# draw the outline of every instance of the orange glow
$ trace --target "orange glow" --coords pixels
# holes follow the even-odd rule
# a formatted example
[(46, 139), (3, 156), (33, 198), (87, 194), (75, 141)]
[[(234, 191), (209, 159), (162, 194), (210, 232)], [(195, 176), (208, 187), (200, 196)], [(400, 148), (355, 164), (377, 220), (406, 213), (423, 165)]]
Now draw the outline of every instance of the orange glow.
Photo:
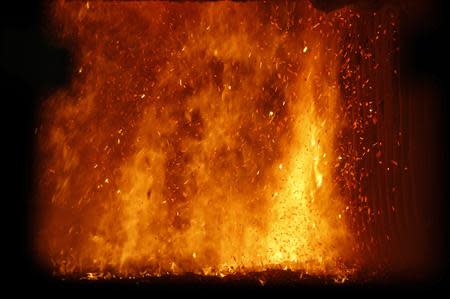
[(97, 275), (133, 276), (192, 273), (221, 276), (238, 272), (290, 269), (317, 275), (347, 276), (358, 267), (348, 216), (347, 198), (339, 189), (337, 176), (342, 175), (337, 165), (342, 158), (336, 146), (338, 133), (345, 125), (340, 108), (342, 104), (339, 83), (341, 23), (345, 20), (346, 9), (327, 14), (317, 11), (306, 1), (281, 10), (275, 4), (251, 3), (196, 3), (60, 2), (52, 4), (50, 16), (59, 41), (70, 46), (73, 53), (74, 72), (71, 85), (53, 93), (41, 106), (38, 133), (39, 179), (38, 186), (39, 210), (37, 246), (41, 261), (57, 275), (93, 277)]

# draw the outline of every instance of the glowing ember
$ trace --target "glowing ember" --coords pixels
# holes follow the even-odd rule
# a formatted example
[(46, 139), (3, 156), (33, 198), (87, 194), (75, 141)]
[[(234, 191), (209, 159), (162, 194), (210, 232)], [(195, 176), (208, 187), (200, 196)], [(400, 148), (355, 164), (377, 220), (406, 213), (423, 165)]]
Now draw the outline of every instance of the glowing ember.
[(56, 92), (43, 103), (38, 138), (40, 180), (39, 184), (40, 212), (38, 246), (42, 261), (59, 275), (83, 275), (88, 278), (106, 277), (103, 272), (121, 276), (192, 272), (207, 275), (215, 275), (272, 269), (301, 270), (311, 274), (346, 275), (355, 267), (356, 259), (346, 216), (346, 201), (335, 182), (343, 166), (336, 167), (342, 158), (336, 148), (336, 138), (344, 123), (341, 114), (339, 75), (341, 26), (347, 11), (324, 14), (315, 10), (306, 1), (281, 10), (277, 6), (258, 3), (89, 3), (69, 2), (53, 4), (52, 15), (60, 40), (73, 48), (75, 64), (71, 86)]

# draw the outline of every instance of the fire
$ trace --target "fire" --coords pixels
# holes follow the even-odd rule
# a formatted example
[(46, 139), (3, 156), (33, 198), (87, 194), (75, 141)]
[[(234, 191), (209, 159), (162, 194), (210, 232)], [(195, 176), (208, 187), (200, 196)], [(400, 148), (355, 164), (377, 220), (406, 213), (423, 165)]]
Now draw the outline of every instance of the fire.
[(71, 85), (52, 94), (41, 107), (38, 135), (39, 179), (38, 186), (39, 210), (37, 246), (42, 261), (58, 275), (83, 275), (88, 277), (100, 272), (128, 276), (192, 273), (217, 275), (273, 269), (292, 269), (318, 275), (345, 275), (354, 267), (353, 240), (345, 215), (346, 199), (337, 185), (335, 165), (340, 158), (336, 145), (338, 132), (344, 125), (340, 111), (339, 62), (340, 23), (346, 11), (327, 14), (315, 10), (307, 1), (281, 9), (275, 4), (253, 3), (145, 3), (59, 2), (52, 5), (50, 14), (59, 42), (69, 45), (74, 54), (74, 73)]

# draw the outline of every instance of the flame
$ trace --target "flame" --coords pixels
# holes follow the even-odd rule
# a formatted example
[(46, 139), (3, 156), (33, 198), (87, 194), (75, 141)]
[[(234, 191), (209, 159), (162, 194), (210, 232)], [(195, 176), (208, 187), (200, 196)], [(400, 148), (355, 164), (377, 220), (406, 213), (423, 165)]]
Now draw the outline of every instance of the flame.
[(75, 69), (71, 85), (55, 92), (43, 103), (40, 112), (40, 125), (37, 136), (39, 209), (37, 246), (41, 259), (58, 275), (113, 273), (120, 276), (173, 274), (191, 272), (209, 275), (222, 275), (239, 272), (279, 269), (303, 270), (309, 273), (338, 275), (350, 271), (345, 261), (351, 260), (352, 239), (343, 213), (345, 201), (335, 183), (336, 135), (343, 124), (339, 114), (338, 56), (340, 32), (336, 24), (344, 12), (323, 15), (305, 2), (282, 8), (274, 4), (254, 3), (146, 3), (59, 2), (52, 5), (50, 15), (59, 41), (73, 49)]

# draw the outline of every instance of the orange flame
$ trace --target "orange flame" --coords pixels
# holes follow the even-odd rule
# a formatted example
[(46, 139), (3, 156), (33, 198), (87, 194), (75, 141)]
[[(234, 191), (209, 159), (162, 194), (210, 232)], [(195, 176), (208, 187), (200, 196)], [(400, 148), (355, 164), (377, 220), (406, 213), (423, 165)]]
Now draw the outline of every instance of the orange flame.
[(323, 15), (305, 2), (283, 7), (259, 3), (99, 3), (61, 2), (53, 5), (51, 16), (60, 41), (73, 49), (75, 69), (71, 86), (53, 93), (43, 104), (40, 115), (41, 123), (38, 134), (39, 174), (38, 190), (40, 206), (37, 243), (41, 259), (58, 275), (86, 274), (93, 272), (132, 275), (193, 272), (208, 275), (224, 275), (229, 273), (275, 269), (301, 270), (314, 274), (342, 275), (351, 270), (352, 240), (343, 211), (344, 203), (334, 179), (336, 162), (335, 137), (343, 124), (339, 114), (338, 56), (339, 20), (344, 12)]

